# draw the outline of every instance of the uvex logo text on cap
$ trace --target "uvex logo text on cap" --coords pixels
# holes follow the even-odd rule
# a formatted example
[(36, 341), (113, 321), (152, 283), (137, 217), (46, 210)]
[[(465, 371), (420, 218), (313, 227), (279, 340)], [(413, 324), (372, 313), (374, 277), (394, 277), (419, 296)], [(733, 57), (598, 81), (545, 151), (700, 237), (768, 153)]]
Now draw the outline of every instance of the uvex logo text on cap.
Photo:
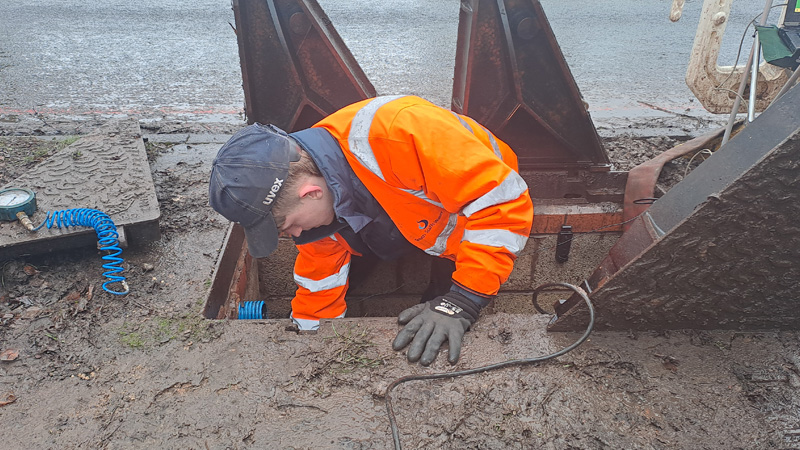
[(266, 205), (271, 205), (275, 198), (277, 193), (280, 189), (282, 185), (283, 180), (276, 178), (267, 196), (262, 203)]

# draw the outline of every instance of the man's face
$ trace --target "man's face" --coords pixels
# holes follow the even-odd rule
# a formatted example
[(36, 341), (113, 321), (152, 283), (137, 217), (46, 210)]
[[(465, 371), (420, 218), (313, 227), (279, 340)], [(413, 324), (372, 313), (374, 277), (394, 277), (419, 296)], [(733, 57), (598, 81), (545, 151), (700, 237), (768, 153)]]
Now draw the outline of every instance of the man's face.
[(332, 223), (335, 217), (333, 206), (331, 202), (326, 198), (317, 199), (311, 198), (303, 198), (300, 202), (286, 217), (281, 229), (281, 233), (295, 237), (299, 236), (301, 232)]

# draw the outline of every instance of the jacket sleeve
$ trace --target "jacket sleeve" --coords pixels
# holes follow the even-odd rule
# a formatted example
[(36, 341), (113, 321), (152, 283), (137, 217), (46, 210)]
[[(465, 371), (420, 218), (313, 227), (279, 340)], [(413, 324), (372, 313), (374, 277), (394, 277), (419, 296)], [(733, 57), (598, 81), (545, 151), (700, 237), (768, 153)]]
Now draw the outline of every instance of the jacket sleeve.
[(298, 287), (295, 296), (292, 301), (292, 318), (301, 330), (313, 330), (318, 328), (320, 319), (329, 318), (343, 317), (346, 311), (345, 295), (348, 287), (348, 280), (351, 256), (349, 248), (341, 244), (343, 240), (338, 234), (314, 242), (297, 246), (298, 252), (294, 269), (294, 279)]
[(454, 284), (480, 296), (489, 297), (496, 295), (501, 284), (507, 280), (513, 268), (513, 263), (526, 244), (533, 222), (533, 207), (526, 183), (517, 172), (516, 157), (508, 146), (475, 122), (433, 105), (416, 105), (401, 110), (394, 119), (387, 137), (394, 149), (390, 157), (396, 182), (408, 189), (422, 190), (429, 199), (440, 203), (449, 213), (457, 213), (465, 223), (464, 233), (455, 256), (456, 269), (453, 275)]

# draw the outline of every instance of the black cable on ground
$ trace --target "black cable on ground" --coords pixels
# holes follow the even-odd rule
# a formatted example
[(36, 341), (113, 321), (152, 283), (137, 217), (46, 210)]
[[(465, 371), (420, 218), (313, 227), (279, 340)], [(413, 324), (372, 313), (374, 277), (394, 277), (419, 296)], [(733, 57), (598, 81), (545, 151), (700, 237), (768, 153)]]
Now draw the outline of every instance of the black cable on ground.
[(572, 290), (582, 297), (589, 310), (589, 322), (585, 332), (578, 340), (569, 346), (552, 354), (536, 357), (506, 361), (476, 368), (444, 373), (405, 376), (395, 380), (387, 387), (385, 395), (386, 408), (389, 418), (395, 450), (402, 450), (395, 414), (392, 407), (391, 392), (395, 387), (406, 382), (412, 381), (459, 377), (508, 367), (538, 363), (561, 356), (581, 345), (588, 337), (593, 328), (595, 320), (594, 308), (586, 293), (583, 289), (567, 283), (546, 283), (536, 288), (532, 294), (534, 305), (539, 292), (548, 287), (565, 287)]

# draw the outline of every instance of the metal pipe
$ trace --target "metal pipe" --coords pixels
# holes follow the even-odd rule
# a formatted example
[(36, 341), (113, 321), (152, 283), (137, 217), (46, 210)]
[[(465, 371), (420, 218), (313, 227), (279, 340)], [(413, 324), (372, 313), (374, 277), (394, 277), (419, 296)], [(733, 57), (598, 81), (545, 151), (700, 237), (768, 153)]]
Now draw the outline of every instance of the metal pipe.
[[(725, 131), (720, 147), (722, 146), (729, 140), (731, 132), (733, 128), (744, 91), (746, 85), (749, 77), (749, 71), (753, 62), (755, 51), (755, 44), (751, 49), (749, 57), (745, 66), (741, 81), (727, 125)], [(769, 12), (772, 6), (772, 0), (766, 0), (764, 11), (762, 12), (760, 25), (765, 25)]]
[[(754, 49), (753, 47), (745, 65), (745, 69), (742, 74), (742, 77), (739, 88), (735, 97), (733, 107), (729, 117), (723, 137), (720, 146), (723, 146), (729, 139), (739, 108), (745, 87), (749, 78), (750, 73), (749, 69), (751, 66), (754, 55)], [(734, 66), (733, 70), (735, 70)]]
[(21, 224), (29, 231), (34, 231), (35, 226), (34, 225), (27, 214), (24, 211), (20, 211), (16, 213), (16, 216)]
[(784, 85), (770, 104), (771, 106), (796, 83), (800, 74), (800, 66), (798, 66), (790, 77)]
[(755, 49), (754, 54), (754, 58), (751, 69), (750, 82), (750, 90), (749, 94), (747, 119), (748, 123), (753, 121), (755, 116), (756, 91), (758, 78), (760, 58), (761, 60), (760, 43), (759, 38), (756, 31), (753, 47)]

